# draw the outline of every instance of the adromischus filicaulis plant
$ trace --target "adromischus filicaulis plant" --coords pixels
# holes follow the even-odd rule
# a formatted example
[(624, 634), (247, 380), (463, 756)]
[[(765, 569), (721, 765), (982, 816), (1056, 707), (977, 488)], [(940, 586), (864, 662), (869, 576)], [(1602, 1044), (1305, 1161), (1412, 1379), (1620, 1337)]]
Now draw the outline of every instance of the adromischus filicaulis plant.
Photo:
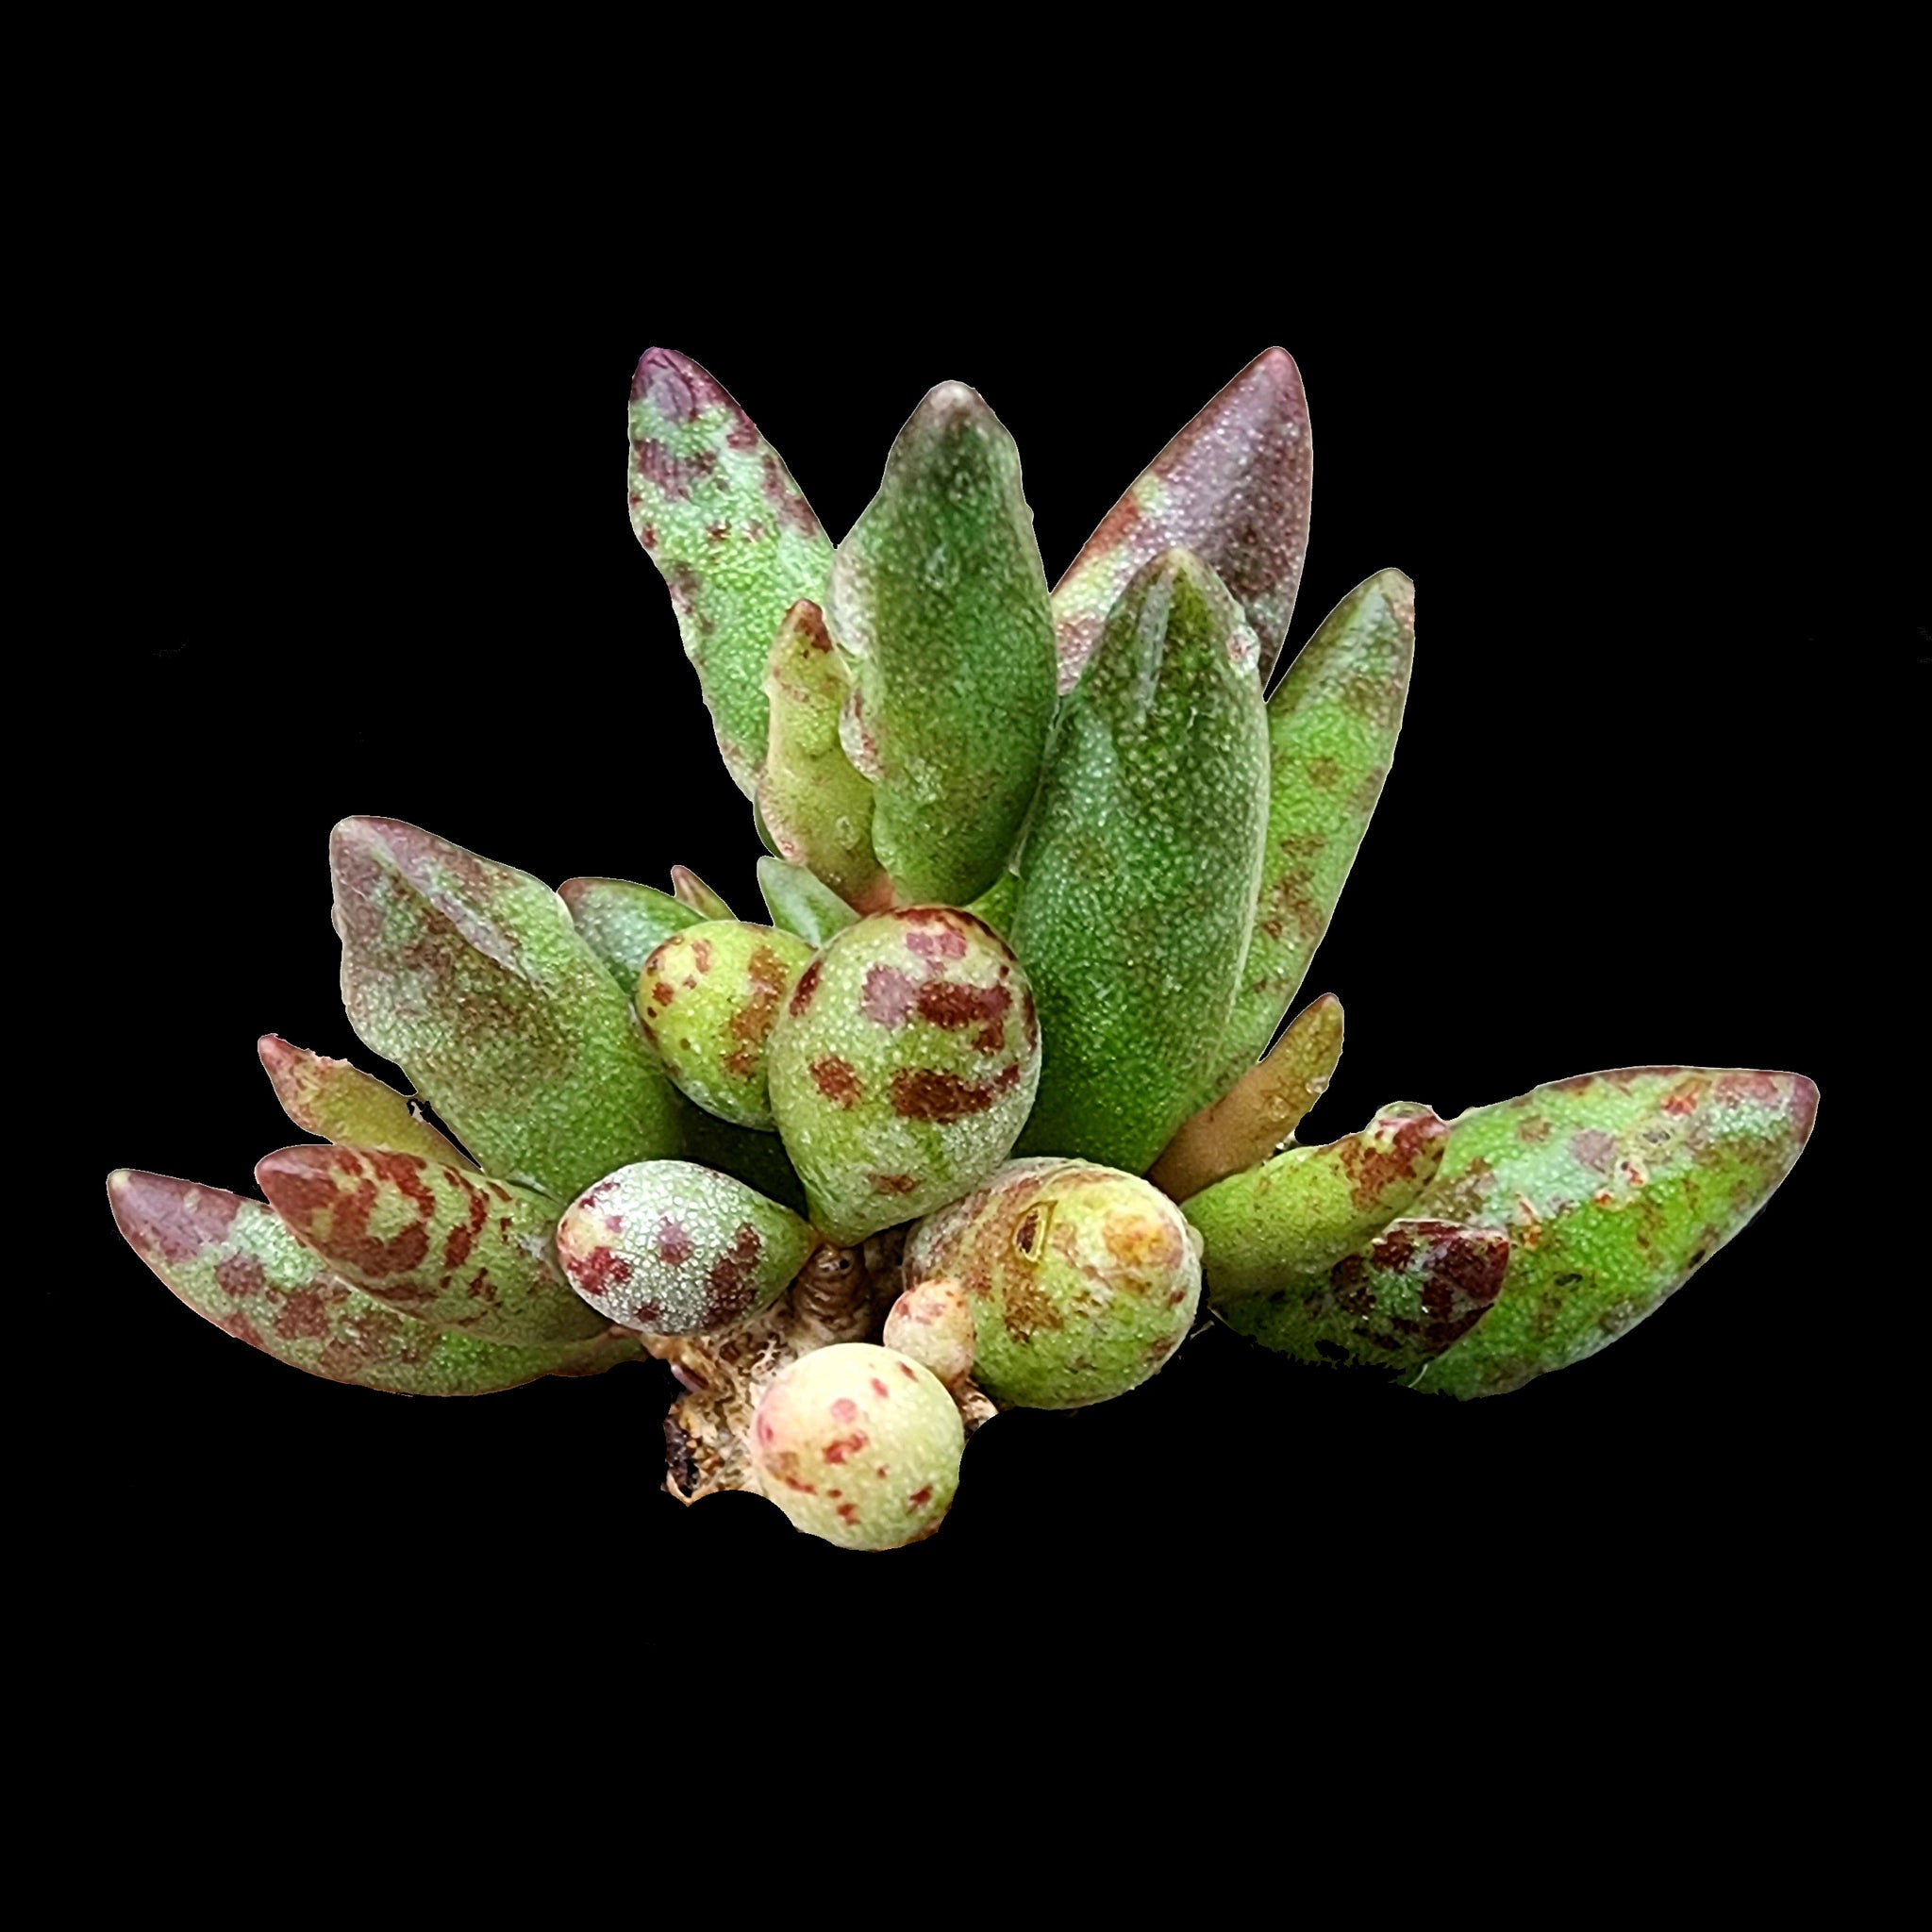
[(1311, 438), (1298, 370), (1274, 348), (1253, 361), (1160, 452), (1049, 592), (1011, 438), (977, 393), (957, 382), (931, 391), (896, 439), (877, 495), (837, 547), (742, 408), (695, 362), (654, 349), (638, 365), (629, 409), (631, 520), (666, 583), (731, 776), (753, 803), (769, 924), (746, 923), (682, 866), (670, 891), (602, 877), (547, 885), (397, 821), (348, 818), (330, 841), (344, 1003), (358, 1038), (402, 1069), (448, 1132), (375, 1077), (267, 1037), (259, 1053), (291, 1121), (315, 1138), (259, 1163), (264, 1203), (140, 1171), (109, 1177), (112, 1209), (130, 1244), (181, 1299), (231, 1334), (308, 1373), (400, 1393), (476, 1394), (657, 1356), (684, 1385), (666, 1425), (671, 1491), (760, 1491), (801, 1528), (846, 1547), (891, 1548), (930, 1533), (953, 1498), (967, 1436), (1004, 1407), (1076, 1407), (1125, 1393), (1157, 1373), (1208, 1310), (1270, 1350), (1465, 1398), (1501, 1392), (1588, 1357), (1647, 1316), (1763, 1205), (1807, 1141), (1818, 1092), (1798, 1074), (1673, 1065), (1582, 1075), (1449, 1120), (1400, 1102), (1326, 1145), (1294, 1139), (1341, 1058), (1343, 1011), (1332, 994), (1293, 1007), (1385, 780), (1404, 710), (1415, 635), (1411, 582), (1384, 569), (1346, 596), (1273, 688), (1307, 546)]

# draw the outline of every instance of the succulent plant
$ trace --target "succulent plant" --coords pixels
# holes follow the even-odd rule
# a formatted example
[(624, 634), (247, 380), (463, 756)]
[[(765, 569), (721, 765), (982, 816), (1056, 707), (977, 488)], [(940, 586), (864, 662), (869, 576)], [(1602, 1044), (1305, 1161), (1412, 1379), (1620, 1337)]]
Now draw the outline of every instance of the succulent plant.
[(1810, 1136), (1818, 1091), (1792, 1073), (1669, 1066), (1580, 1075), (1446, 1120), (1414, 1102), (1381, 1106), (1359, 1130), (1316, 1144), (1296, 1137), (1339, 1068), (1344, 1015), (1333, 994), (1295, 1007), (1391, 765), (1415, 651), (1413, 586), (1384, 569), (1346, 596), (1276, 680), (1307, 545), (1311, 442), (1300, 373), (1274, 348), (1247, 366), (1154, 458), (1050, 591), (1012, 440), (979, 394), (957, 382), (931, 391), (891, 448), (879, 493), (835, 546), (779, 457), (724, 389), (687, 357), (653, 349), (637, 367), (628, 419), (630, 518), (664, 581), (729, 774), (750, 802), (769, 924), (749, 924), (681, 865), (665, 890), (617, 879), (541, 880), (391, 819), (347, 818), (330, 840), (342, 991), (352, 1027), (415, 1091), (268, 1036), (259, 1056), (304, 1142), (260, 1161), (261, 1201), (137, 1171), (109, 1177), (110, 1208), (129, 1244), (177, 1296), (230, 1334), (307, 1373), (397, 1393), (475, 1394), (656, 1357), (683, 1385), (666, 1424), (668, 1490), (688, 1501), (725, 1488), (762, 1492), (799, 1527), (842, 1547), (893, 1548), (941, 1525), (972, 1433), (1007, 1407), (1075, 1407), (1115, 1398), (1158, 1374), (1203, 1316), (1294, 1362), (1470, 1399), (1583, 1360), (1651, 1313), (1762, 1207)]

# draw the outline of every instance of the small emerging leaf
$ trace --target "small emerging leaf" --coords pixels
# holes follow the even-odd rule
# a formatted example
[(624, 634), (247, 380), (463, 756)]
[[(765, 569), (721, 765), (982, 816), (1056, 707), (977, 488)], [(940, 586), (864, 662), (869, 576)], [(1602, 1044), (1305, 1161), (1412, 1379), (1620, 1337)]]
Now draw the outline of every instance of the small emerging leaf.
[(608, 970), (627, 1000), (631, 999), (643, 961), (657, 946), (675, 932), (701, 922), (704, 915), (672, 896), (647, 886), (616, 879), (583, 877), (567, 880), (558, 889), (577, 931)]
[(1006, 871), (991, 888), (964, 908), (991, 927), (1004, 939), (1010, 941), (1012, 926), (1018, 905), (1021, 882), (1019, 874)]
[(823, 598), (833, 548), (782, 461), (732, 397), (698, 364), (674, 351), (655, 347), (641, 358), (633, 380), (629, 414), (629, 508), (634, 530), (670, 590), (685, 650), (696, 668), (726, 767), (742, 791), (753, 793), (765, 751), (768, 712), (763, 682), (770, 644), (787, 609), (800, 598)]
[(1414, 587), (1401, 572), (1387, 569), (1369, 579), (1341, 601), (1298, 657), (1269, 702), (1270, 805), (1263, 873), (1254, 926), (1232, 1012), (1198, 1097), (1203, 1106), (1221, 1095), (1255, 1063), (1289, 1009), (1325, 930), (1383, 788), (1402, 720), (1414, 649)]
[(458, 1168), (474, 1166), (460, 1149), (418, 1115), (408, 1097), (344, 1060), (333, 1059), (300, 1049), (277, 1036), (266, 1034), (258, 1041), (258, 1053), (289, 1119), (299, 1127), (332, 1142), (368, 1145), (416, 1155)]
[(1465, 1398), (1508, 1391), (1535, 1376), (1588, 1357), (1644, 1319), (1750, 1220), (1794, 1164), (1811, 1131), (1819, 1093), (1805, 1076), (1762, 1071), (1656, 1066), (1586, 1075), (1540, 1087), (1515, 1100), (1472, 1110), (1457, 1120), (1439, 1173), (1413, 1211), (1507, 1231), (1513, 1250), (1502, 1294), (1481, 1325), (1425, 1370), (1415, 1386)]
[(823, 945), (834, 933), (857, 922), (859, 915), (843, 899), (807, 870), (776, 858), (760, 858), (757, 869), (761, 893), (774, 924), (800, 937), (814, 946)]
[(879, 910), (891, 903), (891, 886), (873, 849), (874, 792), (872, 783), (853, 767), (841, 743), (841, 718), (852, 687), (816, 606), (803, 600), (790, 610), (771, 650), (766, 686), (772, 710), (768, 751), (756, 802), (782, 857), (810, 873), (859, 910)]
[(1218, 1101), (1192, 1116), (1171, 1141), (1147, 1177), (1175, 1201), (1183, 1201), (1215, 1182), (1260, 1163), (1284, 1145), (1330, 1082), (1342, 1050), (1343, 1016), (1340, 1001), (1331, 993), (1319, 998), (1295, 1018), (1271, 1053)]
[(697, 914), (701, 921), (731, 921), (736, 918), (727, 903), (691, 870), (681, 865), (673, 865), (671, 872), (675, 901)]
[(1441, 1162), (1450, 1126), (1426, 1108), (1404, 1104), (1384, 1108), (1363, 1131), (1321, 1147), (1292, 1147), (1258, 1167), (1222, 1181), (1189, 1200), (1183, 1211), (1205, 1237), (1204, 1272), (1209, 1299), (1216, 1304), (1288, 1289), (1324, 1274), (1415, 1204)]
[(1242, 607), (1258, 643), (1257, 674), (1264, 689), (1290, 625), (1307, 545), (1311, 478), (1311, 441), (1306, 402), (1297, 367), (1284, 350), (1273, 347), (1260, 355), (1183, 427), (1108, 514), (1056, 588), (1053, 596), (1061, 692), (1072, 691), (1101, 636), (1108, 615), (1136, 573), (1165, 549), (1186, 547), (1208, 564)]
[(173, 1293), (221, 1329), (298, 1370), (332, 1380), (408, 1395), (474, 1395), (512, 1388), (550, 1374), (594, 1374), (641, 1353), (636, 1339), (601, 1334), (592, 1340), (537, 1348), (514, 1347), (433, 1327), (354, 1289), (335, 1276), (292, 1236), (269, 1208), (228, 1191), (143, 1172), (122, 1170), (108, 1177), (110, 1206), (123, 1236)]
[(369, 1148), (297, 1146), (271, 1155), (257, 1165), (256, 1178), (289, 1231), (342, 1280), (425, 1323), (519, 1346), (588, 1340), (603, 1326), (564, 1283), (550, 1256), (558, 1208), (542, 1196), (415, 1156)]

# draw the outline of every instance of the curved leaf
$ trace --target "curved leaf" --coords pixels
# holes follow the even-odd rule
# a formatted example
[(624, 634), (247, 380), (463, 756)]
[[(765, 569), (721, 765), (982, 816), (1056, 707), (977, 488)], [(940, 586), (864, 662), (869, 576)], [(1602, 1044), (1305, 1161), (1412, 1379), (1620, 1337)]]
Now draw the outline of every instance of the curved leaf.
[(565, 881), (558, 890), (575, 926), (593, 953), (604, 961), (627, 1001), (633, 999), (643, 961), (656, 947), (674, 933), (702, 922), (705, 915), (669, 894), (630, 881), (581, 876)]
[(348, 1062), (309, 1053), (271, 1033), (258, 1040), (258, 1054), (290, 1121), (304, 1130), (333, 1142), (369, 1145), (415, 1155), (460, 1168), (473, 1167), (461, 1150), (417, 1114), (408, 1097)]
[(735, 921), (736, 916), (724, 899), (690, 869), (681, 865), (674, 865), (671, 869), (674, 895), (676, 902), (696, 912), (703, 921)]
[(859, 915), (839, 894), (806, 869), (774, 857), (759, 858), (757, 869), (761, 893), (774, 924), (804, 939), (815, 946), (822, 945), (833, 934), (857, 922)]

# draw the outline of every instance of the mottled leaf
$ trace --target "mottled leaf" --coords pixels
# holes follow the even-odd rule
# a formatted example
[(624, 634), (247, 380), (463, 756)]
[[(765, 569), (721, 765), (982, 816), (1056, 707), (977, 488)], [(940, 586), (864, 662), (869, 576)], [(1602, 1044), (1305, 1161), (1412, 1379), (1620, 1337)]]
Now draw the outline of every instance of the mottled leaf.
[(1513, 1249), (1503, 1292), (1482, 1324), (1425, 1370), (1416, 1386), (1464, 1397), (1499, 1393), (1591, 1355), (1644, 1319), (1756, 1213), (1795, 1162), (1811, 1131), (1818, 1095), (1814, 1083), (1795, 1074), (1655, 1066), (1586, 1075), (1540, 1087), (1514, 1100), (1472, 1110), (1457, 1120), (1440, 1171), (1412, 1211), (1507, 1231)]
[(604, 1326), (565, 1284), (554, 1259), (553, 1240), (558, 1208), (543, 1196), (416, 1156), (370, 1148), (295, 1146), (271, 1155), (257, 1165), (256, 1179), (289, 1230), (339, 1277), (372, 1296), (426, 1323), (514, 1345), (586, 1341)]
[(1326, 993), (1298, 1014), (1271, 1053), (1216, 1102), (1193, 1115), (1176, 1134), (1148, 1174), (1149, 1179), (1176, 1201), (1184, 1201), (1211, 1184), (1260, 1163), (1284, 1145), (1332, 1078), (1343, 1046), (1343, 1013), (1338, 998)]
[(774, 924), (804, 939), (815, 946), (822, 945), (832, 934), (855, 923), (859, 915), (841, 896), (802, 867), (770, 857), (758, 859), (757, 869), (761, 893)]
[(563, 1200), (626, 1161), (679, 1152), (675, 1091), (648, 1053), (607, 968), (575, 929), (561, 899), (538, 880), (391, 819), (352, 818), (337, 825), (331, 840), (336, 926), (342, 940), (341, 987), (351, 1024), (371, 1049), (398, 1063), (487, 1171)]
[(1250, 631), (1211, 570), (1184, 551), (1148, 564), (1119, 602), (1101, 644), (1059, 719), (1024, 854), (1012, 940), (1038, 998), (1045, 1045), (1040, 1097), (1018, 1151), (1078, 1157), (1143, 1174), (1188, 1114), (1230, 1008), (1255, 903), (1266, 808), (1266, 726)]
[(846, 754), (875, 787), (873, 841), (902, 903), (962, 906), (994, 883), (1012, 848), (1032, 797), (1055, 701), (1055, 650), (1047, 593), (1013, 441), (977, 394), (961, 383), (947, 383), (930, 391), (894, 442), (880, 489), (837, 553), (825, 619), (834, 641), (849, 657), (855, 688), (842, 722)]
[(636, 1339), (601, 1334), (592, 1340), (537, 1348), (516, 1347), (431, 1326), (365, 1294), (335, 1276), (291, 1235), (270, 1208), (231, 1192), (139, 1171), (121, 1170), (108, 1177), (110, 1206), (124, 1237), (173, 1293), (217, 1326), (289, 1365), (328, 1379), (397, 1393), (466, 1396), (512, 1388), (550, 1374), (594, 1374), (641, 1353)]
[(673, 865), (671, 874), (675, 901), (698, 914), (700, 919), (708, 921), (732, 921), (736, 916), (723, 897), (709, 887), (691, 870), (681, 865)]
[(816, 605), (803, 600), (787, 614), (770, 656), (766, 686), (771, 708), (768, 753), (758, 793), (758, 806), (782, 857), (813, 874), (861, 911), (878, 910), (891, 903), (891, 886), (873, 849), (874, 790), (870, 781), (854, 768), (841, 742), (841, 718), (852, 686)]
[[(1222, 1181), (1190, 1199), (1183, 1211), (1205, 1237), (1204, 1274), (1210, 1300), (1217, 1304), (1287, 1289), (1326, 1272), (1414, 1206), (1441, 1162), (1450, 1126), (1426, 1108), (1404, 1104), (1384, 1108), (1363, 1131), (1323, 1146), (1291, 1148), (1260, 1166)], [(1443, 1208), (1415, 1211), (1457, 1219)]]
[(702, 922), (704, 915), (668, 894), (647, 886), (616, 879), (582, 877), (566, 881), (558, 889), (575, 927), (591, 949), (602, 959), (627, 1000), (632, 999), (644, 959), (662, 941), (675, 932)]
[(462, 1151), (418, 1114), (408, 1097), (346, 1061), (325, 1058), (299, 1048), (273, 1034), (258, 1041), (258, 1053), (289, 1119), (303, 1130), (338, 1143), (364, 1144), (416, 1155), (464, 1169), (472, 1165)]
[(1307, 544), (1311, 478), (1311, 442), (1306, 401), (1296, 365), (1283, 350), (1272, 347), (1255, 359), (1178, 433), (1108, 514), (1052, 594), (1062, 692), (1072, 690), (1098, 642), (1108, 615), (1135, 574), (1164, 550), (1183, 546), (1206, 560), (1241, 605), (1258, 643), (1257, 674), (1263, 687), (1281, 649), (1292, 612)]
[(1229, 1300), (1218, 1311), (1231, 1328), (1295, 1359), (1314, 1364), (1365, 1368), (1391, 1380), (1410, 1381), (1423, 1367), (1468, 1334), (1489, 1310), (1502, 1289), (1510, 1251), (1509, 1238), (1500, 1230), (1420, 1220), (1396, 1220), (1362, 1252), (1345, 1257), (1330, 1269), (1265, 1293)]
[(629, 506), (633, 529), (668, 584), (686, 652), (696, 668), (725, 764), (741, 791), (754, 792), (766, 744), (767, 705), (764, 687), (767, 655), (785, 612), (800, 598), (823, 599), (833, 549), (784, 464), (731, 396), (701, 366), (672, 350), (651, 349), (637, 365), (629, 409)]
[(1232, 1014), (1198, 1097), (1204, 1105), (1222, 1094), (1254, 1064), (1292, 1003), (1330, 919), (1381, 791), (1400, 728), (1409, 678), (1414, 635), (1414, 588), (1402, 573), (1389, 569), (1365, 581), (1337, 607), (1298, 657), (1269, 702), (1270, 801), (1265, 860), (1254, 928)]

